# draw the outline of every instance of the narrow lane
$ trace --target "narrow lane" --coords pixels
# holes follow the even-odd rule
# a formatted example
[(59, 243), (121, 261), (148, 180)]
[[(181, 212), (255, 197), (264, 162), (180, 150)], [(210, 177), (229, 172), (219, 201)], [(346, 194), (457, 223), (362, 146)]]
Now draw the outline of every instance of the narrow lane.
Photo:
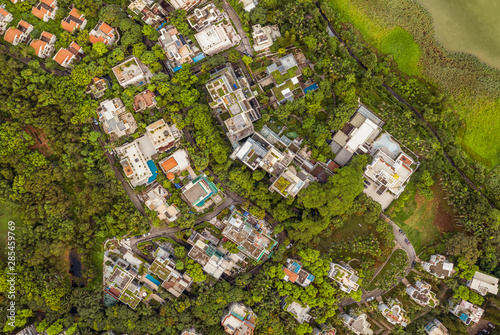
[(225, 0), (224, 0), (223, 5), (224, 10), (227, 12), (237, 31), (241, 38), (241, 43), (236, 49), (249, 55), (253, 57), (253, 51), (248, 37), (243, 29), (243, 26), (240, 19), (238, 15), (229, 3)]

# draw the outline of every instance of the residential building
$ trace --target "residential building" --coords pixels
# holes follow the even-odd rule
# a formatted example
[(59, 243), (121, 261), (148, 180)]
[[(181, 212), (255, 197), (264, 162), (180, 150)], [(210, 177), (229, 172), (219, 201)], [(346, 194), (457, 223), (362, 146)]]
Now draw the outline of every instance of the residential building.
[(157, 106), (157, 101), (156, 103), (155, 94), (150, 90), (148, 89), (138, 94), (134, 97), (133, 107), (134, 107), (135, 112), (141, 112), (147, 109), (152, 108)]
[(123, 62), (112, 69), (115, 76), (122, 87), (127, 87), (133, 85), (139, 86), (143, 84), (148, 82), (145, 72), (142, 67), (142, 63), (134, 56), (127, 59)]
[(128, 245), (120, 244), (116, 245), (112, 248), (105, 251), (103, 273), (105, 285), (104, 286), (104, 291), (107, 295), (115, 300), (119, 300), (135, 309), (140, 301), (147, 303), (152, 299), (164, 304), (164, 300), (154, 292), (162, 287), (177, 298), (186, 290), (189, 290), (192, 284), (192, 279), (188, 274), (179, 272), (175, 268), (176, 263), (174, 257), (167, 251), (160, 247), (153, 251), (154, 261), (150, 264), (134, 254)]
[[(182, 149), (176, 151), (171, 155), (165, 158), (159, 162), (160, 167), (169, 180), (172, 181), (177, 177), (179, 177), (182, 172), (187, 171), (190, 167), (189, 156), (186, 150)], [(193, 176), (196, 177), (196, 175)]]
[(359, 288), (360, 279), (356, 271), (347, 265), (343, 265), (334, 263), (330, 263), (329, 278), (333, 280), (339, 284), (340, 289), (344, 292), (349, 293), (353, 291), (357, 291)]
[(315, 277), (307, 271), (303, 269), (302, 265), (298, 261), (288, 258), (283, 268), (282, 269), (285, 275), (283, 279), (286, 281), (289, 281), (293, 283), (296, 283), (303, 287), (307, 287), (309, 285), (314, 281)]
[(30, 34), (33, 30), (33, 26), (27, 22), (22, 20), (18, 23), (17, 28), (11, 27), (7, 29), (4, 36), (4, 40), (12, 44), (12, 45), (16, 45), (20, 43), (27, 43), (30, 39)]
[(133, 188), (139, 185), (143, 185), (147, 183), (153, 175), (141, 150), (138, 143), (136, 141), (129, 143), (115, 149), (117, 153), (120, 160), (120, 164), (122, 165), (124, 172), (130, 183)]
[(85, 28), (87, 24), (87, 21), (84, 14), (80, 13), (80, 12), (77, 8), (73, 7), (70, 12), (68, 16), (61, 21), (61, 27), (65, 30), (71, 33), (75, 32), (77, 30), (81, 30)]
[(201, 208), (208, 206), (209, 200), (211, 203), (211, 198), (215, 198), (219, 191), (215, 185), (210, 181), (206, 175), (202, 174), (197, 177), (184, 186), (181, 190), (182, 191), (181, 196), (190, 206), (195, 207)]
[(117, 36), (117, 31), (109, 25), (103, 21), (99, 21), (97, 25), (90, 31), (89, 36), (89, 41), (93, 44), (101, 42), (109, 46), (113, 44), (116, 40)]
[(299, 68), (296, 60), (293, 54), (288, 54), (280, 58), (275, 56), (273, 64), (269, 65), (266, 69), (267, 74), (272, 77), (276, 87), (272, 88), (273, 94), (279, 104), (291, 101), (296, 97), (304, 96), (304, 94), (300, 85), (299, 78), (302, 74)]
[(363, 314), (358, 315), (342, 313), (340, 316), (344, 321), (345, 326), (357, 335), (373, 335), (373, 330), (371, 329), (371, 325), (367, 320), (367, 315), (363, 313)]
[(164, 120), (161, 119), (151, 124), (146, 127), (146, 133), (154, 147), (158, 152), (162, 152), (167, 150), (171, 148), (176, 144), (177, 140), (174, 136), (168, 124), (166, 124)]
[(137, 129), (137, 125), (132, 115), (126, 112), (126, 108), (120, 98), (114, 98), (114, 99), (101, 102), (97, 112), (99, 119), (104, 131), (112, 137), (112, 140), (115, 140), (126, 135), (131, 135)]
[(279, 29), (277, 25), (261, 27), (260, 23), (252, 26), (252, 31), (253, 29), (252, 35), (254, 46), (253, 44), (253, 49), (257, 52), (259, 52), (270, 48), (278, 37), (281, 37)]
[(439, 320), (435, 319), (434, 320), (430, 322), (425, 326), (425, 330), (426, 334), (431, 335), (450, 335), (450, 333), (446, 327), (439, 321)]
[(188, 22), (192, 28), (199, 32), (208, 27), (223, 20), (225, 17), (217, 7), (212, 3), (210, 3), (205, 6), (201, 8), (195, 8), (192, 14), (187, 16), (186, 18)]
[(67, 68), (72, 66), (76, 62), (81, 60), (84, 54), (82, 49), (77, 43), (73, 41), (67, 48), (61, 48), (52, 59), (62, 66)]
[(399, 300), (395, 299), (390, 299), (388, 303), (380, 302), (378, 309), (387, 320), (390, 323), (396, 325), (401, 325), (402, 327), (406, 327), (410, 321), (405, 310), (403, 309), (403, 305)]
[(239, 254), (232, 254), (221, 247), (218, 247), (210, 242), (206, 243), (207, 239), (202, 235), (195, 232), (189, 237), (188, 241), (192, 246), (188, 254), (189, 257), (199, 263), (202, 267), (203, 271), (214, 277), (215, 279), (219, 279), (224, 274), (227, 276), (231, 276), (241, 270), (240, 264), (244, 261), (244, 256)]
[(105, 95), (105, 91), (106, 91), (108, 87), (108, 83), (106, 79), (97, 77), (94, 77), (91, 81), (87, 86), (85, 93), (91, 95), (94, 99), (98, 99)]
[(313, 330), (312, 334), (315, 335), (336, 335), (337, 333), (336, 329), (330, 325), (324, 324), (322, 324), (318, 327), (320, 328), (313, 328)]
[(309, 322), (312, 320), (312, 316), (309, 313), (311, 309), (307, 304), (303, 304), (297, 300), (294, 300), (291, 296), (287, 296), (281, 299), (281, 307), (286, 311), (293, 315), (296, 320), (300, 323)]
[(243, 6), (245, 11), (249, 12), (253, 9), (255, 8), (258, 3), (258, 1), (256, 0), (240, 0)]
[(169, 194), (165, 188), (159, 184), (155, 182), (145, 191), (140, 194), (140, 199), (144, 202), (148, 209), (156, 211), (160, 220), (165, 220), (171, 222), (177, 220), (181, 212), (175, 204), (168, 205), (167, 198)]
[(5, 10), (4, 8), (0, 7), (0, 34), (4, 34), (6, 30), (9, 23), (12, 22), (13, 18), (12, 14)]
[[(339, 166), (343, 166), (347, 165), (355, 154), (360, 153), (364, 154), (370, 152), (373, 146), (371, 144), (378, 136), (382, 132), (381, 127), (385, 124), (382, 120), (362, 104), (358, 109), (349, 122), (346, 123), (343, 128), (335, 133), (330, 143), (331, 150), (336, 156), (334, 160)], [(391, 142), (386, 143), (394, 150), (395, 145)], [(380, 143), (378, 147), (382, 147), (384, 143)]]
[(211, 56), (217, 54), (237, 45), (241, 42), (241, 37), (235, 30), (233, 26), (230, 22), (224, 22), (224, 21), (214, 25), (212, 25), (199, 32), (194, 35), (204, 54)]
[(32, 14), (45, 22), (47, 22), (51, 19), (55, 19), (57, 10), (58, 9), (57, 2), (56, 0), (41, 0), (37, 5), (33, 6), (32, 10)]
[(19, 2), (23, 2), (25, 0), (11, 0), (12, 3), (15, 4)]
[(267, 234), (254, 227), (261, 224), (255, 221), (261, 221), (248, 213), (248, 216), (243, 214), (239, 210), (235, 208), (229, 215), (222, 220), (222, 223), (226, 225), (222, 231), (222, 235), (236, 244), (242, 253), (256, 261), (260, 261), (264, 255), (270, 257), (273, 249), (278, 243), (277, 241)]
[(195, 328), (188, 328), (190, 329), (186, 329), (182, 331), (180, 335), (202, 335), (202, 334), (197, 332)]
[(453, 270), (454, 264), (447, 261), (445, 256), (440, 255), (436, 254), (431, 256), (429, 262), (423, 262), (421, 263), (424, 270), (429, 273), (440, 279), (445, 279), (443, 278), (452, 276), (456, 272)]
[(34, 50), (36, 56), (40, 58), (49, 58), (53, 52), (55, 48), (54, 49), (54, 44), (56, 41), (56, 36), (49, 33), (44, 30), (41, 34), (40, 39), (35, 39), (31, 41), (30, 45)]
[(168, 1), (176, 10), (180, 9), (184, 9), (187, 12), (202, 2), (202, 0), (168, 0)]
[(196, 54), (193, 46), (191, 46), (187, 39), (181, 34), (178, 31), (173, 25), (170, 25), (157, 30), (160, 35), (159, 39), (159, 43), (162, 48), (165, 52), (170, 68), (175, 72), (182, 68), (182, 65), (186, 63), (193, 63), (193, 58)]
[(231, 304), (226, 312), (223, 316), (220, 324), (224, 327), (224, 331), (228, 334), (237, 335), (253, 335), (257, 318), (255, 314), (252, 309), (240, 303), (234, 303)]
[(298, 139), (292, 140), (283, 134), (284, 129), (278, 134), (265, 125), (260, 132), (254, 134), (246, 140), (244, 144), (236, 148), (231, 157), (233, 159), (238, 159), (246, 165), (252, 170), (261, 168), (272, 175), (270, 190), (271, 192), (276, 191), (281, 195), (285, 197), (289, 196), (293, 197), (297, 195), (301, 189), (306, 188), (310, 182), (316, 179), (305, 170), (299, 171), (294, 167), (289, 165), (295, 160), (300, 167), (303, 164), (305, 159), (299, 154), (301, 151), (302, 140)]
[(238, 71), (239, 75), (238, 77), (231, 64), (227, 63), (225, 66), (217, 68), (212, 75), (210, 80), (205, 86), (213, 101), (210, 104), (212, 108), (224, 107), (230, 113), (231, 117), (225, 120), (224, 123), (228, 131), (227, 136), (233, 144), (253, 134), (254, 130), (252, 122), (262, 118), (258, 110), (259, 105), (250, 88), (248, 81), (242, 73), (242, 70)]
[(132, 0), (128, 8), (137, 15), (142, 15), (142, 20), (147, 24), (155, 27), (164, 21), (167, 16), (167, 13), (162, 7), (159, 3), (153, 4), (153, 1), (143, 0)]
[(149, 268), (149, 272), (156, 275), (161, 282), (161, 286), (177, 298), (179, 298), (185, 290), (189, 290), (193, 282), (192, 278), (186, 273), (182, 273), (176, 270), (175, 266), (176, 266), (175, 258), (167, 251), (159, 247), (154, 253), (155, 259)]
[(468, 325), (472, 322), (474, 323), (478, 323), (482, 317), (484, 310), (481, 308), (467, 301), (463, 300), (459, 302), (452, 299), (449, 303), (449, 311), (460, 319), (464, 324)]
[(436, 307), (439, 303), (439, 301), (436, 297), (435, 293), (431, 291), (431, 285), (423, 281), (417, 280), (414, 286), (408, 285), (405, 291), (410, 297), (413, 300), (418, 304), (424, 307), (429, 306), (432, 308)]
[(476, 271), (474, 276), (471, 280), (467, 282), (467, 286), (472, 290), (477, 292), (483, 296), (486, 296), (487, 293), (490, 293), (494, 295), (498, 295), (498, 287), (499, 279), (495, 277)]

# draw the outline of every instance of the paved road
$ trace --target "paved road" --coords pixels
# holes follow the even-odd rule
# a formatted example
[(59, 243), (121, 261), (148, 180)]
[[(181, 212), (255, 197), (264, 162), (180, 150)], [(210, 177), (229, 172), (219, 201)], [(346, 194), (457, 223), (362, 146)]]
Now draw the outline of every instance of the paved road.
[(405, 241), (406, 235), (399, 232), (400, 227), (389, 218), (385, 214), (381, 213), (380, 218), (388, 223), (393, 227), (393, 231), (395, 239), (395, 240), (401, 247), (401, 248), (405, 250), (409, 258), (409, 266), (406, 270), (405, 272), (408, 273), (411, 269), (411, 265), (413, 262), (418, 260), (415, 250), (412, 244), (407, 244)]
[(236, 49), (253, 57), (253, 50), (247, 35), (243, 28), (241, 21), (239, 17), (235, 11), (227, 1), (223, 1), (223, 6), (224, 10), (228, 13), (231, 20), (235, 26), (240, 36), (242, 41), (240, 45)]
[[(443, 147), (444, 149), (445, 144), (441, 138), (438, 134), (435, 128), (411, 105), (392, 89), (392, 88), (385, 84), (381, 85), (395, 98), (399, 101), (407, 106), (414, 114), (418, 119), (420, 119), (433, 134)], [(328, 34), (337, 38), (342, 46), (345, 47), (349, 54), (363, 69), (367, 70), (367, 68), (361, 61), (347, 45), (333, 27), (328, 19), (321, 9), (320, 1), (315, 5), (319, 8), (324, 20), (328, 25)], [(452, 166), (460, 175), (464, 181), (468, 184), (482, 196), (486, 199), (492, 208), (496, 208), (495, 204), (476, 186), (454, 162), (447, 152), (443, 150), (443, 155), (449, 162)]]

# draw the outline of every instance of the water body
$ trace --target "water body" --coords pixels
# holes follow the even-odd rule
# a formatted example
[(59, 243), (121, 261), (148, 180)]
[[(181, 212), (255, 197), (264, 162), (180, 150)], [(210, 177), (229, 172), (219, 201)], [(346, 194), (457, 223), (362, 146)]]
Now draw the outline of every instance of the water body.
[(436, 37), (448, 50), (456, 52), (464, 52), (472, 54), (476, 56), (483, 62), (489, 65), (500, 69), (500, 0), (415, 0), (421, 4), (429, 11), (433, 18)]

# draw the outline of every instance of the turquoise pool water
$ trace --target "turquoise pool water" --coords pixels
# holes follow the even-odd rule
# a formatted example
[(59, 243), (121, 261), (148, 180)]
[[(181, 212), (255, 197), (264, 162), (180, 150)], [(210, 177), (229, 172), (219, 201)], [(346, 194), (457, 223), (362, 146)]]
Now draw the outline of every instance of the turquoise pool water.
[(193, 62), (195, 62), (195, 63), (205, 58), (205, 55), (203, 54), (201, 54), (193, 58)]
[(318, 85), (315, 83), (305, 88), (304, 89), (304, 93), (306, 94), (312, 91), (314, 91), (318, 89)]
[(161, 286), (161, 282), (156, 279), (149, 274), (148, 275), (147, 273), (145, 277), (149, 280), (155, 284), (159, 286)]
[(374, 146), (376, 148), (385, 147), (389, 152), (393, 153), (397, 153), (400, 149), (399, 145), (392, 140), (388, 134), (385, 134), (375, 141)]
[(148, 179), (148, 184), (153, 182), (157, 177), (158, 173), (158, 170), (153, 160), (149, 160), (148, 159), (147, 164), (150, 170), (153, 175)]

